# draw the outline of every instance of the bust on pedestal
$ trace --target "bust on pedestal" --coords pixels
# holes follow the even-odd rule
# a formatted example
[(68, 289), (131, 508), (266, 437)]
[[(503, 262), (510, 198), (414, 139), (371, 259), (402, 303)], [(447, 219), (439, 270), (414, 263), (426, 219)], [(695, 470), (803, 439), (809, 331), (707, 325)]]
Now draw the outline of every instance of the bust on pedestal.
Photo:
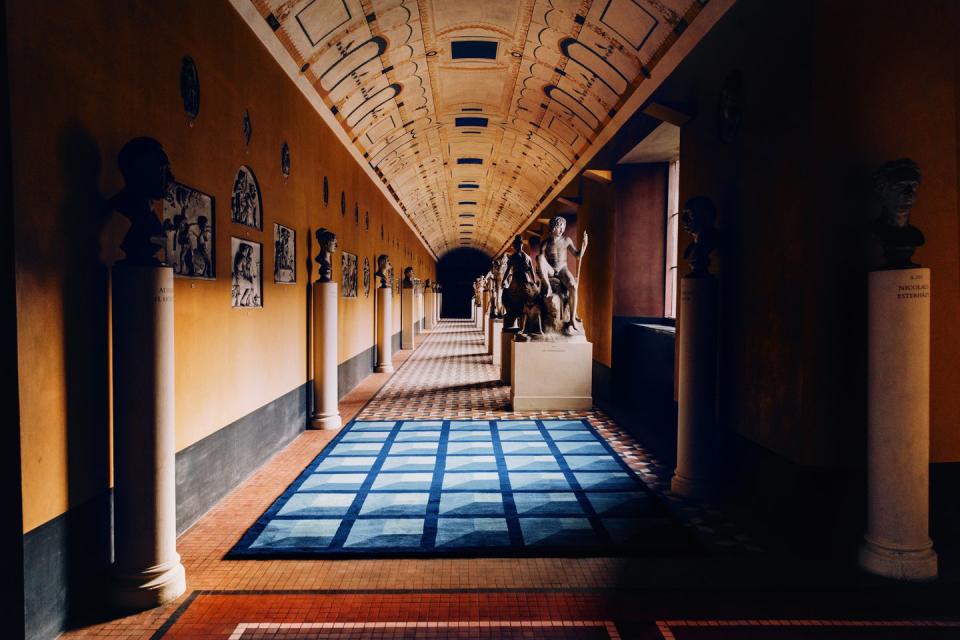
[(404, 269), (404, 275), (401, 286), (401, 349), (407, 350), (415, 347), (417, 304), (416, 305), (415, 282), (414, 270), (411, 265)]
[(715, 227), (716, 212), (712, 201), (702, 196), (688, 199), (682, 214), (683, 228), (694, 237), (694, 242), (687, 247), (683, 257), (691, 264), (691, 271), (681, 279), (680, 304), (677, 333), (678, 344), (678, 427), (677, 464), (670, 489), (678, 495), (695, 499), (709, 498), (717, 493), (716, 469), (719, 439), (717, 431), (717, 363), (718, 287), (717, 278), (709, 272), (710, 254), (719, 245), (719, 233)]
[(336, 282), (332, 282), (332, 255), (337, 245), (336, 235), (325, 228), (316, 230), (316, 240), (320, 249), (315, 259), (319, 267), (319, 278), (313, 285), (314, 353), (314, 409), (311, 419), (311, 427), (317, 429), (339, 429), (342, 423), (338, 405), (338, 288)]
[(388, 373), (394, 371), (392, 363), (392, 340), (393, 334), (392, 311), (392, 267), (388, 255), (382, 254), (378, 257), (378, 268), (375, 275), (379, 282), (377, 290), (377, 364), (376, 373)]
[(113, 358), (115, 558), (113, 568), (112, 602), (125, 610), (159, 606), (175, 599), (185, 591), (185, 572), (176, 549), (175, 456), (174, 302), (173, 270), (154, 256), (166, 243), (161, 223), (153, 211), (153, 203), (163, 198), (173, 178), (167, 157), (158, 141), (148, 138), (136, 138), (123, 145), (117, 160), (126, 185), (111, 201), (111, 206), (129, 219), (132, 224), (122, 243), (126, 258), (114, 266), (112, 273), (112, 328)]
[(906, 580), (932, 580), (938, 575), (938, 561), (929, 536), (929, 443), (930, 271), (911, 261), (916, 247), (924, 245), (924, 235), (909, 222), (921, 178), (918, 165), (907, 158), (885, 163), (875, 175), (875, 186), (883, 211), (873, 230), (884, 250), (885, 264), (868, 275), (868, 423), (867, 446), (867, 526), (860, 552), (860, 565), (867, 571), (890, 578)]

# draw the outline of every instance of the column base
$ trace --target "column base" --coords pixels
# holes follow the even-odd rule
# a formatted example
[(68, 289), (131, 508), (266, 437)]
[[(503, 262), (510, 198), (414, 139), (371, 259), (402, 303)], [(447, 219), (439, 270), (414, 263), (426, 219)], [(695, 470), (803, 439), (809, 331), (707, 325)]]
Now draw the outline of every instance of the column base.
[(859, 557), (859, 563), (862, 569), (871, 573), (892, 579), (912, 581), (928, 581), (935, 580), (938, 575), (938, 559), (931, 542), (929, 547), (918, 549), (897, 549), (881, 546), (866, 539), (860, 548)]
[(110, 598), (114, 606), (124, 610), (140, 610), (157, 607), (173, 601), (186, 591), (185, 569), (180, 562), (180, 557), (177, 553), (175, 562), (148, 568), (142, 571), (114, 570)]
[(326, 416), (315, 414), (311, 417), (310, 424), (310, 428), (315, 429), (321, 429), (334, 430), (339, 429), (342, 425), (342, 420), (339, 414), (330, 415)]
[(395, 371), (394, 365), (390, 364), (386, 364), (382, 365), (378, 365), (375, 369), (375, 373), (391, 373)]
[(675, 473), (671, 481), (671, 492), (684, 498), (701, 501), (715, 498), (719, 493), (717, 488), (715, 482), (705, 479), (694, 479)]

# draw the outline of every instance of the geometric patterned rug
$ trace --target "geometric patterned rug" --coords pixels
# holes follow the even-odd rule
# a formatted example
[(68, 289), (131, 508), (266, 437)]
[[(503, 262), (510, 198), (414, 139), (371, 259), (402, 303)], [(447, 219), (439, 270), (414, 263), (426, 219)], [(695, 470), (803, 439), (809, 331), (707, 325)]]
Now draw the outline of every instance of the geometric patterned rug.
[(227, 558), (471, 556), (591, 556), (688, 553), (699, 548), (690, 532), (672, 518), (635, 473), (586, 420), (401, 420), (393, 421), (354, 421), (346, 426), (255, 523), (228, 554)]

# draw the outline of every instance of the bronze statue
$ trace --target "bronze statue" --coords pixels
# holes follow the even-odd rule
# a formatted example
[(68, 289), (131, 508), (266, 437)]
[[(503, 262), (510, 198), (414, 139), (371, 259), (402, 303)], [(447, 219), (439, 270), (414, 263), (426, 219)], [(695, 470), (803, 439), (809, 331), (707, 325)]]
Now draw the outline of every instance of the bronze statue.
[(580, 262), (588, 246), (588, 234), (584, 231), (581, 248), (577, 248), (570, 239), (565, 236), (566, 220), (560, 216), (556, 216), (549, 221), (549, 235), (543, 239), (538, 260), (539, 272), (542, 279), (543, 297), (546, 301), (555, 293), (553, 288), (557, 288), (560, 295), (560, 316), (564, 326), (564, 331), (569, 334), (580, 333), (581, 329), (576, 313), (578, 300), (578, 277), (570, 273), (567, 264), (567, 250), (577, 257), (578, 273)]
[(681, 217), (681, 222), (685, 231), (693, 236), (694, 242), (687, 246), (682, 257), (691, 265), (691, 271), (683, 277), (691, 278), (710, 277), (710, 254), (720, 245), (720, 238), (719, 231), (715, 228), (716, 210), (712, 201), (704, 196), (699, 196), (689, 199), (685, 204)]
[(153, 138), (139, 137), (130, 140), (122, 147), (118, 155), (118, 165), (125, 182), (123, 189), (110, 200), (110, 205), (130, 220), (131, 226), (120, 245), (126, 256), (119, 264), (138, 266), (165, 266), (154, 255), (166, 246), (166, 238), (163, 226), (153, 210), (152, 203), (164, 198), (174, 177), (170, 169), (170, 162), (160, 143)]
[(898, 269), (915, 268), (920, 266), (911, 260), (917, 247), (924, 245), (925, 241), (923, 233), (916, 227), (910, 224), (910, 212), (916, 201), (921, 175), (919, 167), (912, 159), (903, 158), (883, 164), (874, 175), (874, 189), (881, 202), (881, 215), (873, 226), (873, 232), (882, 244), (886, 262), (883, 269)]
[(414, 274), (414, 270), (412, 266), (409, 266), (404, 269), (403, 275), (402, 288), (413, 288), (415, 284), (416, 279)]
[(315, 233), (319, 251), (315, 259), (319, 266), (319, 277), (318, 281), (322, 283), (331, 282), (332, 274), (332, 255), (337, 246), (337, 239), (335, 234), (331, 231), (325, 228), (320, 228)]
[(392, 266), (389, 259), (389, 256), (385, 254), (381, 254), (377, 260), (377, 270), (374, 275), (379, 278), (380, 283), (378, 288), (391, 288), (391, 282)]

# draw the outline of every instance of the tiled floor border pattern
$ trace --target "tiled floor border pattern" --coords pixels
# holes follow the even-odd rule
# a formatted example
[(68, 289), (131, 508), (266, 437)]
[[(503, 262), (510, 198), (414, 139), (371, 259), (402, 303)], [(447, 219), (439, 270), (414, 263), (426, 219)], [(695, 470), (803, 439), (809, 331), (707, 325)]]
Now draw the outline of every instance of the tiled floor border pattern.
[(742, 620), (679, 620), (657, 621), (657, 628), (663, 640), (677, 640), (673, 629), (688, 628), (767, 628), (790, 629), (813, 628), (854, 628), (858, 629), (881, 628), (956, 628), (960, 633), (960, 621), (877, 620), (826, 620), (804, 619), (774, 619)]
[(605, 630), (611, 640), (620, 640), (621, 636), (612, 621), (576, 620), (572, 621), (564, 620), (486, 620), (482, 621), (408, 621), (356, 622), (301, 623), (239, 623), (228, 640), (242, 640), (245, 633), (252, 630), (275, 631), (280, 635), (284, 631), (299, 632), (315, 630), (321, 631), (382, 630), (448, 630), (452, 632), (467, 630), (494, 630), (498, 628), (534, 629), (581, 629), (588, 628)]

